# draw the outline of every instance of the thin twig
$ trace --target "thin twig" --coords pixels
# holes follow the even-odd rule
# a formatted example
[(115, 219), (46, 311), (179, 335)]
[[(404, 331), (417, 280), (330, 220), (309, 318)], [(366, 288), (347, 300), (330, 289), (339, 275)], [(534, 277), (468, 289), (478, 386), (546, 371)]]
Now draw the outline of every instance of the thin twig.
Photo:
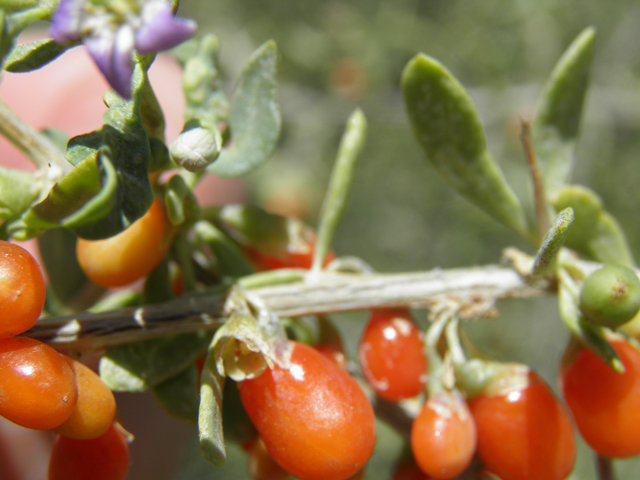
[(544, 183), (540, 169), (536, 158), (531, 139), (531, 126), (529, 122), (520, 118), (521, 128), (521, 133), (520, 138), (525, 154), (530, 171), (533, 183), (537, 226), (537, 231), (539, 244), (541, 244), (544, 237), (550, 225), (547, 202), (545, 196)]
[(32, 127), (21, 118), (0, 98), (0, 133), (28, 156), (39, 169), (48, 172), (47, 176), (51, 178), (55, 176), (58, 177), (66, 171), (70, 169), (70, 166), (63, 157), (63, 153), (45, 136), (41, 134)]
[[(511, 298), (534, 297), (552, 294), (552, 288), (546, 280), (530, 283), (509, 267), (489, 265), (482, 267), (397, 274), (352, 274), (322, 273), (306, 281), (252, 289), (253, 293), (260, 296), (268, 308), (281, 317), (323, 314), (397, 306), (423, 308), (431, 308), (444, 301), (459, 303), (458, 315), (463, 318), (475, 318), (494, 314), (494, 303), (498, 300)], [(44, 319), (25, 334), (60, 348), (71, 348), (81, 350), (94, 350), (159, 336), (217, 328), (224, 320), (225, 294), (215, 294), (210, 296), (184, 299), (168, 303), (97, 314), (85, 313), (73, 316)]]

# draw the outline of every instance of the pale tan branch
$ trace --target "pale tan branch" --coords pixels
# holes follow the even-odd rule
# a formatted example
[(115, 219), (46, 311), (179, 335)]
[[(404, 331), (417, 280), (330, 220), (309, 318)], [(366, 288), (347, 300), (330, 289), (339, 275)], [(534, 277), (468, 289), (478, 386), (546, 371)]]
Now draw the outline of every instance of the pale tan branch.
[[(553, 287), (547, 280), (539, 280), (534, 283), (521, 276), (512, 268), (494, 265), (488, 266), (424, 272), (392, 274), (349, 274), (323, 273), (306, 281), (252, 289), (273, 312), (282, 317), (334, 313), (392, 306), (431, 308), (443, 302), (455, 302), (461, 317), (478, 317), (492, 315), (496, 301), (511, 298), (536, 297), (555, 293)], [(224, 320), (225, 294), (185, 299), (163, 304), (133, 308), (98, 314), (86, 313), (74, 316), (43, 319), (25, 334), (60, 348), (69, 348), (81, 350), (94, 350), (165, 335), (191, 332), (203, 329), (216, 329)]]

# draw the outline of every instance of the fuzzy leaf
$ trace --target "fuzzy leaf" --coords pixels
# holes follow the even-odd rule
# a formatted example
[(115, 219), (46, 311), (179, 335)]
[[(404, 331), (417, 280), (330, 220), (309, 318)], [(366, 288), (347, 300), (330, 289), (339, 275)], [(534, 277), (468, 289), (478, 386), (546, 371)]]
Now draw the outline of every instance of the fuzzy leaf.
[(225, 377), (219, 374), (215, 364), (215, 356), (213, 352), (213, 347), (210, 347), (201, 376), (200, 401), (198, 416), (199, 437), (202, 454), (206, 459), (216, 466), (221, 466), (225, 463), (226, 457), (222, 420), (223, 393), (225, 381)]
[(198, 412), (200, 399), (199, 392), (199, 383), (198, 370), (195, 364), (193, 364), (182, 372), (175, 376), (155, 386), (152, 390), (154, 396), (168, 413), (180, 419), (195, 424), (198, 422)]
[(219, 74), (217, 57), (219, 48), (219, 41), (214, 35), (206, 34), (200, 41), (192, 40), (177, 47), (176, 51), (179, 60), (183, 67), (183, 86), (186, 102), (185, 123), (195, 121), (199, 124), (213, 126), (220, 122), (227, 121), (229, 113), (229, 104), (223, 90), (223, 84)]
[(326, 256), (330, 249), (335, 233), (344, 213), (349, 195), (352, 188), (355, 176), (355, 169), (364, 147), (367, 133), (367, 123), (366, 118), (361, 110), (357, 109), (351, 115), (347, 123), (340, 145), (336, 161), (331, 176), (330, 183), (322, 207), (319, 224), (318, 235), (313, 257), (313, 270), (319, 270), (322, 266)]
[(554, 263), (559, 250), (565, 242), (571, 225), (575, 218), (574, 210), (569, 206), (559, 214), (544, 238), (535, 260), (532, 271), (533, 276), (543, 273), (549, 269)]
[(450, 185), (474, 204), (527, 238), (531, 237), (524, 212), (518, 199), (507, 183), (501, 170), (487, 151), (485, 133), (474, 104), (466, 91), (452, 75), (436, 60), (424, 54), (419, 54), (408, 63), (403, 72), (401, 82), (406, 108), (412, 128), (429, 161), (436, 167)]
[(547, 194), (551, 197), (569, 180), (573, 163), (574, 152), (578, 137), (580, 120), (589, 79), (589, 73), (593, 58), (595, 29), (591, 27), (584, 30), (573, 42), (556, 65), (545, 87), (538, 104), (532, 130), (532, 136), (537, 158), (541, 167)]
[(277, 51), (275, 42), (268, 41), (256, 50), (245, 67), (234, 93), (229, 120), (232, 142), (230, 147), (222, 150), (217, 160), (206, 169), (211, 174), (223, 177), (240, 177), (254, 170), (268, 160), (276, 146), (279, 137), (281, 121), (277, 97), (276, 69)]
[(621, 228), (615, 219), (603, 208), (602, 201), (596, 193), (586, 187), (574, 185), (569, 185), (561, 188), (551, 204), (558, 212), (572, 206), (575, 213), (575, 218), (566, 240), (566, 245), (588, 259), (604, 263), (612, 263), (631, 267), (635, 265), (634, 259)]
[(193, 193), (184, 180), (180, 175), (174, 175), (168, 182), (164, 184), (164, 199), (170, 221), (174, 225), (180, 225), (186, 221), (193, 221), (199, 216), (200, 208), (197, 200)]
[(73, 42), (65, 44), (60, 44), (51, 39), (46, 39), (25, 44), (17, 45), (8, 56), (4, 65), (4, 69), (11, 72), (18, 73), (27, 72), (38, 69), (54, 60), (68, 49), (77, 46), (81, 42)]
[[(59, 300), (65, 303), (70, 302), (84, 292), (84, 287), (92, 284), (80, 268), (76, 255), (76, 243), (77, 237), (68, 230), (61, 228), (46, 231), (43, 235), (38, 237), (38, 245), (40, 253), (51, 287)], [(104, 290), (95, 286), (96, 294), (98, 295)]]
[(99, 369), (102, 380), (114, 391), (143, 391), (153, 387), (178, 374), (193, 363), (197, 357), (202, 355), (206, 350), (212, 336), (210, 332), (201, 331), (195, 333), (152, 339), (124, 345), (110, 349), (101, 359)]
[(0, 220), (6, 220), (18, 216), (28, 209), (31, 204), (37, 199), (40, 187), (40, 182), (36, 179), (32, 173), (0, 166)]
[(72, 229), (79, 237), (95, 240), (113, 236), (126, 228), (145, 213), (153, 201), (153, 194), (148, 176), (150, 153), (148, 137), (141, 122), (140, 109), (141, 90), (146, 73), (138, 64), (134, 72), (134, 92), (132, 101), (125, 101), (111, 91), (104, 96), (109, 109), (104, 116), (104, 125), (100, 130), (70, 139), (66, 158), (75, 167), (58, 182), (43, 201), (33, 206), (23, 219), (26, 226), (32, 229), (44, 229), (62, 226)]
[(205, 221), (200, 221), (195, 224), (194, 231), (198, 239), (209, 247), (216, 258), (219, 271), (224, 275), (233, 278), (240, 278), (255, 272), (253, 268), (240, 249), (228, 236), (211, 224)]

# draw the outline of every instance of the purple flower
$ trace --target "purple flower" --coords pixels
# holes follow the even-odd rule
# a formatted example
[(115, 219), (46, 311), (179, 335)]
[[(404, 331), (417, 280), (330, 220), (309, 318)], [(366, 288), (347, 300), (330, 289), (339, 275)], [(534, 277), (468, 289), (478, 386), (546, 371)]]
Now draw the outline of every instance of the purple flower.
[(59, 7), (54, 16), (51, 31), (52, 38), (59, 43), (80, 40), (85, 44), (95, 62), (113, 89), (125, 99), (131, 99), (131, 78), (133, 70), (132, 54), (134, 49), (139, 53), (144, 55), (171, 48), (177, 45), (193, 35), (197, 26), (194, 21), (174, 16), (169, 0), (61, 0)]

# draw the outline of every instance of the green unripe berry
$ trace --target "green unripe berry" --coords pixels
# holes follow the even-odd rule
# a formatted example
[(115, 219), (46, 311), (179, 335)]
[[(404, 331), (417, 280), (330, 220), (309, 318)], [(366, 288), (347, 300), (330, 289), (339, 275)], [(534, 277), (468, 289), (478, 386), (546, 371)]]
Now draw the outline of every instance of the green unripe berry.
[(640, 280), (633, 269), (621, 266), (609, 264), (593, 273), (585, 280), (580, 294), (579, 307), (586, 320), (591, 323), (611, 328), (615, 328), (631, 320), (640, 310)]

